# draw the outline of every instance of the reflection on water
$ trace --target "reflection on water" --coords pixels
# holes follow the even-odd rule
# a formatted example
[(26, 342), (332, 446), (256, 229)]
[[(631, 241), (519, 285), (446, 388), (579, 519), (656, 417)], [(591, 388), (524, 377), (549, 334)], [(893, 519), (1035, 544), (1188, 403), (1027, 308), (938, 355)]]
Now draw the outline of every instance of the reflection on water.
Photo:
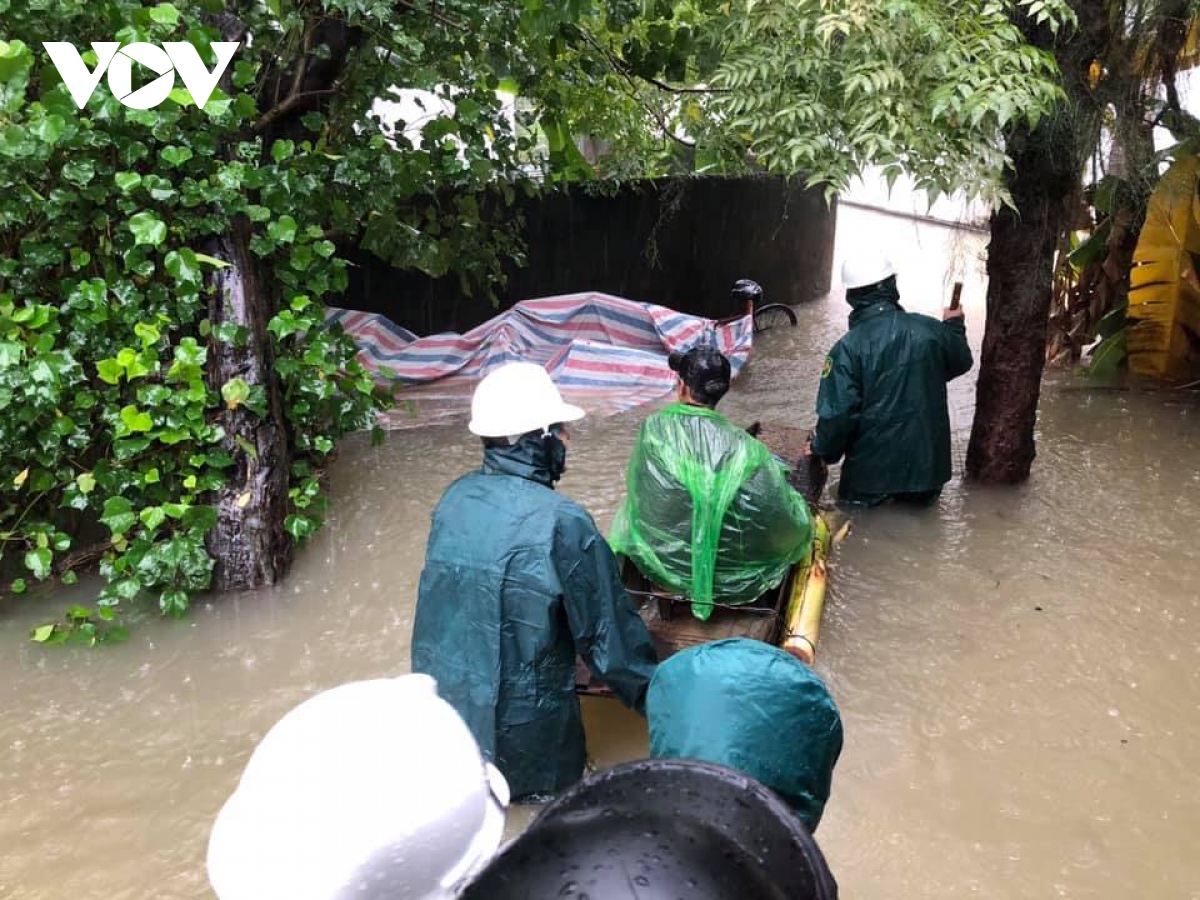
[[(1192, 858), (1192, 836), (1200, 830), (1200, 779), (1193, 764), (1200, 739), (1200, 540), (1200, 412), (1193, 394), (1089, 390), (1069, 376), (1055, 376), (1043, 392), (1036, 471), (1028, 485), (1003, 491), (950, 486), (937, 508), (921, 513), (885, 509), (859, 518), (838, 552), (818, 662), (845, 715), (846, 743), (819, 838), (847, 898), (1200, 897), (1200, 864)], [(288, 709), (317, 690), (348, 680), (407, 672), (412, 615), (430, 509), (448, 482), (479, 461), (478, 444), (455, 422), (393, 434), (381, 448), (350, 439), (334, 472), (331, 524), (304, 549), (285, 584), (253, 595), (212, 598), (181, 624), (148, 618), (126, 645), (95, 651), (37, 648), (22, 639), (30, 626), (69, 602), (69, 594), (0, 608), (0, 681), (6, 694), (0, 754), (0, 898), (208, 898), (202, 866), (208, 829), (258, 738)], [(808, 427), (820, 361), (844, 327), (845, 308), (837, 297), (801, 308), (799, 327), (767, 333), (723, 410), (741, 424), (759, 417)], [(902, 259), (901, 290), (909, 308), (935, 313), (949, 296), (948, 281), (979, 268), (980, 239), (843, 209), (838, 240), (885, 240)], [(563, 490), (583, 502), (606, 528), (620, 498), (623, 469), (642, 410), (608, 419), (587, 419), (577, 431)], [(642, 721), (611, 701), (585, 703), (590, 753), (600, 766), (646, 754)], [(971, 416), (973, 374), (951, 386), (956, 449), (961, 456)], [(964, 297), (972, 341), (980, 340), (982, 286), (970, 279)], [(520, 808), (510, 817), (510, 836), (532, 815)]]

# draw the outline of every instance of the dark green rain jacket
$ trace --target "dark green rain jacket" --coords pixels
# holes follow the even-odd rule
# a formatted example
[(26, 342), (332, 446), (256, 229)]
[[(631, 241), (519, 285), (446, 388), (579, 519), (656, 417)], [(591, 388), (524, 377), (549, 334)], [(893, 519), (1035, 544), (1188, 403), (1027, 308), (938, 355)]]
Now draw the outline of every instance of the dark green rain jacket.
[(900, 306), (894, 276), (870, 288), (848, 292), (847, 301), (854, 307), (849, 319), (850, 330), (833, 347), (824, 364), (817, 401), (818, 422), (812, 450), (829, 464), (845, 458), (841, 473), (839, 500), (871, 502), (900, 494), (938, 492), (951, 476), (950, 435), (946, 383), (970, 370), (973, 360), (962, 318), (943, 322), (925, 315), (905, 312)]
[(556, 492), (542, 439), (528, 435), (516, 446), (486, 449), (482, 469), (459, 478), (446, 490), (434, 513), (419, 590), (412, 645), (412, 670), (435, 677), (439, 692), (465, 720), (484, 753), (506, 776), (513, 798), (556, 793), (579, 779), (585, 765), (585, 743), (574, 674), (576, 650), (624, 703), (643, 713), (645, 693), (657, 660), (652, 640), (621, 584), (615, 558), (586, 510)]
[(740, 770), (777, 792), (811, 830), (816, 830), (831, 790), (832, 774), (843, 745), (843, 730), (839, 710), (823, 682), (808, 666), (776, 647), (745, 637), (702, 644), (676, 653), (659, 666), (648, 692), (647, 711), (652, 758), (700, 759)]

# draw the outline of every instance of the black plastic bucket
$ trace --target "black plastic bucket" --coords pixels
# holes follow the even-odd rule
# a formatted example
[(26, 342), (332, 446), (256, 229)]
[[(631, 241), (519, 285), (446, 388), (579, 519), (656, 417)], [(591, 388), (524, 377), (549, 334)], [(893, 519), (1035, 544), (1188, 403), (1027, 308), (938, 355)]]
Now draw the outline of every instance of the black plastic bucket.
[(678, 760), (647, 760), (621, 765), (575, 785), (550, 804), (515, 842), (505, 849), (462, 895), (465, 900), (536, 900), (559, 897), (580, 900), (837, 900), (837, 886), (814, 839), (783, 801), (757, 781), (733, 770), (706, 762)]

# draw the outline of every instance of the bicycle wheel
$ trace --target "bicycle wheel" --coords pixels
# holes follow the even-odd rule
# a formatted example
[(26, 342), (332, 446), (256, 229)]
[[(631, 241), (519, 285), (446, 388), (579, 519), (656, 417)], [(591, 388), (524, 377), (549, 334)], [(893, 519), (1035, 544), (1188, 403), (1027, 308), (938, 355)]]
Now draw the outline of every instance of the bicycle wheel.
[(786, 323), (792, 326), (796, 325), (798, 320), (794, 310), (785, 305), (777, 303), (769, 303), (755, 309), (753, 316), (754, 328), (756, 332), (761, 332), (773, 327)]

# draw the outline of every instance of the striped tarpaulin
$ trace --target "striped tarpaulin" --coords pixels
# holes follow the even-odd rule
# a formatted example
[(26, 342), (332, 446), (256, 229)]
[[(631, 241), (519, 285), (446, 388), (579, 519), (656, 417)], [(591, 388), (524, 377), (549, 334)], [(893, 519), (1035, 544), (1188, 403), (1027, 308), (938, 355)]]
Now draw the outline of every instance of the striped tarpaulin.
[(382, 383), (397, 381), (407, 386), (396, 395), (404, 402), (404, 411), (390, 418), (394, 426), (427, 421), (429, 412), (452, 413), (462, 409), (480, 378), (507, 361), (532, 361), (544, 365), (566, 398), (593, 413), (616, 412), (658, 399), (672, 390), (676, 381), (666, 362), (669, 353), (702, 342), (714, 344), (729, 358), (735, 376), (749, 358), (754, 330), (750, 314), (726, 323), (683, 314), (665, 307), (600, 293), (581, 293), (527, 300), (462, 335), (446, 333), (419, 338), (380, 315), (331, 308), (327, 313), (359, 344), (359, 361)]

